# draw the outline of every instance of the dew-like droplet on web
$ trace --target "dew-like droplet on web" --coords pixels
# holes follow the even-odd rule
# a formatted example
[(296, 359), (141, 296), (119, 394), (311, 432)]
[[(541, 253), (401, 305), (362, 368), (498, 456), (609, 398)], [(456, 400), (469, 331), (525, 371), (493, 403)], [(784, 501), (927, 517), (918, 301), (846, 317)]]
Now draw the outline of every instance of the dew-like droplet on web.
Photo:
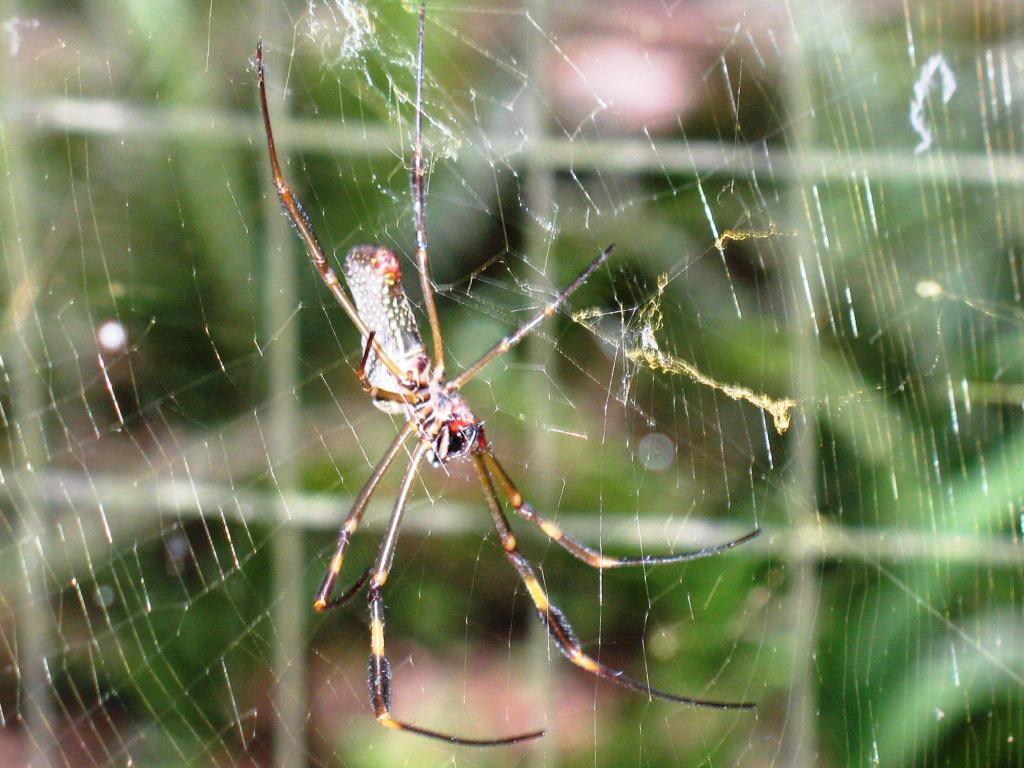
[(116, 352), (123, 351), (127, 343), (127, 331), (121, 323), (115, 320), (107, 320), (100, 325), (96, 332), (96, 337), (98, 342), (103, 349), (108, 352)]
[(654, 471), (662, 471), (670, 466), (675, 456), (675, 446), (671, 439), (662, 433), (651, 433), (644, 436), (638, 443), (637, 454), (646, 469)]

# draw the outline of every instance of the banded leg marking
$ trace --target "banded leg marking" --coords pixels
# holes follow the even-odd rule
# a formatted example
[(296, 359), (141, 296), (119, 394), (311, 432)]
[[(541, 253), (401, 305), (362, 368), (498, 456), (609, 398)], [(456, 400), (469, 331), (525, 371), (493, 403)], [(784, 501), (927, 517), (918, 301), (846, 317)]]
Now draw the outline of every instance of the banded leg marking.
[(499, 746), (513, 744), (543, 736), (542, 730), (493, 739), (476, 739), (463, 737), (423, 728), (394, 718), (391, 712), (391, 668), (385, 652), (383, 586), (388, 577), (397, 543), (397, 538), (407, 501), (416, 472), (430, 446), (421, 440), (414, 451), (411, 462), (403, 478), (394, 509), (375, 561), (368, 591), (371, 641), (371, 650), (368, 667), (368, 684), (372, 707), (377, 720), (382, 726), (396, 730), (402, 730), (454, 744), (469, 746)]
[(372, 496), (386, 471), (397, 455), (408, 436), (415, 430), (415, 423), (411, 421), (405, 424), (377, 465), (342, 522), (336, 540), (335, 549), (314, 600), (313, 609), (320, 613), (342, 606), (356, 594), (365, 582), (368, 573), (363, 575), (350, 590), (340, 597), (332, 600), (330, 597), (342, 569), (345, 553)]
[(563, 613), (551, 601), (536, 576), (531, 564), (519, 551), (514, 542), (506, 545), (506, 539), (512, 535), (507, 519), (500, 506), (488, 469), (487, 454), (473, 453), (472, 459), (506, 555), (517, 572), (532, 600), (540, 618), (560, 651), (574, 664), (590, 673), (624, 687), (645, 693), (649, 696), (695, 706), (719, 709), (754, 709), (756, 704), (748, 702), (724, 702), (677, 695), (653, 687), (628, 675), (623, 671), (608, 667), (585, 653)]
[(567, 534), (555, 523), (538, 514), (529, 502), (525, 500), (498, 460), (489, 452), (483, 454), (483, 459), (490, 473), (496, 478), (503, 493), (517, 514), (540, 529), (543, 533), (578, 559), (597, 569), (637, 566), (672, 564), (709, 557), (731, 549), (755, 538), (760, 535), (761, 529), (756, 529), (728, 542), (678, 554), (622, 558), (607, 556), (589, 547)]

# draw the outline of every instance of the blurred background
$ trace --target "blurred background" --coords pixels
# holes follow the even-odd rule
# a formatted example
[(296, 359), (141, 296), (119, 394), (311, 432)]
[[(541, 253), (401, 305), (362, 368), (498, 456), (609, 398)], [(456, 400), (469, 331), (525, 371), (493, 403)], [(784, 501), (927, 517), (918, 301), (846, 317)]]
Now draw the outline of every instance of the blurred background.
[[(536, 334), (465, 388), (500, 458), (538, 510), (593, 547), (614, 555), (676, 553), (763, 529), (761, 537), (726, 554), (681, 565), (594, 572), (517, 519), (519, 541), (589, 653), (659, 687), (686, 695), (757, 702), (754, 713), (681, 707), (593, 680), (551, 647), (502, 551), (469, 466), (425, 467), (416, 483), (386, 595), (396, 717), (474, 738), (547, 728), (545, 740), (491, 751), (458, 748), (379, 728), (368, 706), (366, 603), (318, 616), (311, 606), (341, 519), (401, 422), (375, 409), (356, 383), (361, 342), (320, 281), (282, 214), (271, 184), (252, 61), (257, 39), (265, 43), (270, 108), (284, 165), (336, 267), (352, 245), (377, 242), (397, 252), (418, 310), (410, 185), (417, 4), (398, 0), (43, 0), (0, 1), (0, 278), (5, 286), (0, 354), (0, 764), (46, 766), (1022, 766), (1024, 550), (1024, 163), (1020, 157), (1024, 5), (1003, 1), (473, 0), (428, 3), (424, 111), (430, 250), (449, 371), (461, 369), (526, 318), (613, 241), (616, 255)], [(345, 563), (344, 587), (371, 562), (405, 462), (401, 456), (378, 493)]]

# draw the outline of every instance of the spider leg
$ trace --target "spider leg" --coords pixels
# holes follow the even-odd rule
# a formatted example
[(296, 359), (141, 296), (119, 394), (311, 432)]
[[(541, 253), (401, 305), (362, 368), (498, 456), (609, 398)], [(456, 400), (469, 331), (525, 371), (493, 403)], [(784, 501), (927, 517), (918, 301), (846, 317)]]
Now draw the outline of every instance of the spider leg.
[(418, 394), (410, 393), (401, 393), (379, 388), (371, 384), (366, 374), (366, 365), (373, 346), (376, 331), (371, 331), (366, 342), (359, 366), (355, 372), (362, 389), (376, 400), (385, 400), (413, 405), (417, 404), (423, 400)]
[(415, 114), (412, 185), (416, 255), (423, 298), (429, 321), (434, 350), (433, 369), (443, 371), (444, 367), (443, 348), (441, 331), (428, 264), (428, 244), (425, 219), (425, 194), (424, 161), (422, 143), (422, 89), (424, 72), (425, 4), (421, 2), (419, 12)]
[(631, 566), (642, 566), (678, 563), (712, 556), (728, 550), (757, 537), (762, 532), (758, 528), (742, 536), (724, 543), (674, 555), (650, 556), (631, 558), (609, 557), (585, 545), (562, 531), (558, 525), (537, 513), (529, 502), (525, 500), (494, 455), (488, 452), (481, 455), (489, 472), (497, 481), (507, 499), (516, 513), (539, 528), (550, 538), (578, 559), (595, 568), (601, 569)]
[(582, 286), (586, 281), (610, 256), (614, 249), (614, 245), (609, 245), (576, 277), (574, 281), (557, 295), (528, 321), (511, 334), (503, 338), (489, 351), (463, 371), (447, 386), (456, 391), (477, 375), (484, 367), (516, 345), (546, 319), (552, 316), (576, 290)]
[(406, 731), (458, 745), (473, 746), (498, 746), (512, 744), (542, 736), (544, 731), (535, 731), (512, 736), (493, 739), (471, 739), (423, 728), (394, 718), (391, 713), (391, 676), (390, 665), (384, 651), (384, 616), (383, 587), (388, 577), (407, 500), (419, 466), (430, 447), (427, 443), (420, 441), (415, 449), (409, 466), (403, 478), (392, 515), (378, 552), (368, 590), (371, 642), (371, 653), (369, 661), (368, 682), (372, 705), (379, 724), (391, 729)]
[(472, 458), (496, 528), (506, 555), (519, 575), (552, 639), (561, 651), (572, 663), (596, 676), (609, 680), (621, 686), (642, 692), (650, 696), (695, 706), (722, 709), (753, 709), (756, 705), (749, 702), (722, 702), (677, 695), (654, 688), (622, 671), (606, 666), (585, 653), (566, 618), (558, 608), (550, 602), (546, 592), (539, 582), (529, 561), (519, 552), (516, 540), (498, 500), (485, 461), (479, 453), (473, 453)]
[(331, 558), (326, 572), (314, 600), (314, 609), (318, 612), (323, 612), (343, 605), (357, 593), (365, 581), (368, 573), (359, 579), (354, 587), (340, 597), (332, 600), (330, 596), (341, 571), (345, 553), (366, 509), (368, 503), (388, 468), (401, 449), (406, 439), (415, 429), (415, 422), (409, 421), (403, 427), (378, 463), (342, 522), (337, 536), (335, 550)]
[[(311, 261), (332, 294), (363, 337), (369, 336), (369, 330), (341, 285), (328, 260), (327, 256), (314, 231), (308, 216), (298, 198), (283, 177), (276, 151), (267, 102), (262, 44), (260, 40), (256, 52), (256, 68), (261, 109), (267, 142), (272, 174), (276, 191), (286, 214), (305, 246)], [(380, 343), (375, 341), (374, 348), (378, 358), (399, 381), (404, 381), (405, 373), (385, 351)]]

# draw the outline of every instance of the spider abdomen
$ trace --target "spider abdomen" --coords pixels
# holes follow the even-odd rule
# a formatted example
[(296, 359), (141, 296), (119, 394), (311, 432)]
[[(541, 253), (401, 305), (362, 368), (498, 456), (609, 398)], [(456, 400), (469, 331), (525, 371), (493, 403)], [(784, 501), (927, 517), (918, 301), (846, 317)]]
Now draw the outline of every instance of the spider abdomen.
[[(352, 248), (345, 259), (343, 271), (359, 315), (385, 352), (408, 375), (405, 382), (398, 381), (393, 373), (383, 364), (379, 364), (374, 350), (370, 350), (365, 365), (366, 378), (373, 387), (392, 392), (406, 391), (409, 381), (417, 381), (429, 365), (410, 302), (402, 286), (400, 266), (397, 256), (386, 248), (374, 245), (363, 245)], [(377, 406), (385, 411), (401, 412), (403, 408), (392, 401), (374, 400)], [(364, 348), (368, 340), (364, 336), (362, 342)]]

